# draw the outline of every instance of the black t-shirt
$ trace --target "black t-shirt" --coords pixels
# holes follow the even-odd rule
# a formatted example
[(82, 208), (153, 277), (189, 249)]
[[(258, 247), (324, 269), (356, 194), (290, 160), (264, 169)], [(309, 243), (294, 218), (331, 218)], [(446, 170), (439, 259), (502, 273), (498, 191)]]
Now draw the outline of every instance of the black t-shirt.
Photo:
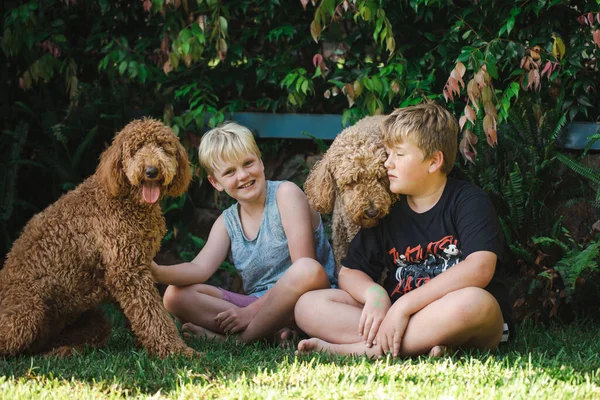
[(420, 286), (477, 251), (489, 251), (497, 254), (497, 262), (494, 276), (486, 288), (499, 302), (505, 321), (512, 325), (512, 316), (509, 291), (503, 278), (504, 242), (501, 227), (493, 205), (484, 191), (469, 182), (448, 178), (441, 198), (434, 207), (423, 213), (417, 213), (412, 210), (404, 197), (395, 205), (387, 216), (383, 218), (376, 227), (360, 230), (351, 243), (346, 256), (341, 261), (342, 265), (348, 268), (364, 271), (376, 282), (386, 268), (387, 275), (383, 285), (393, 303), (407, 292)]

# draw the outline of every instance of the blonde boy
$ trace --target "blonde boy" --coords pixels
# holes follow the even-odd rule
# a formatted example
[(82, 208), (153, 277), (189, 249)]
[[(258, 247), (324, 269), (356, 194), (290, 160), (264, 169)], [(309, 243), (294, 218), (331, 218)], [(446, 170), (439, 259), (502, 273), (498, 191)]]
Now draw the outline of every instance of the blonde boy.
[[(225, 210), (212, 227), (206, 244), (193, 261), (171, 266), (159, 266), (153, 262), (153, 273), (157, 281), (170, 285), (165, 292), (164, 306), (184, 324), (182, 329), (192, 335), (222, 338), (224, 334), (238, 333), (241, 342), (250, 342), (263, 338), (270, 338), (278, 332), (278, 338), (286, 340), (294, 326), (294, 306), (299, 297), (310, 290), (328, 288), (333, 280), (334, 263), (331, 249), (324, 233), (320, 215), (309, 207), (304, 193), (294, 183), (266, 181), (260, 152), (250, 130), (235, 123), (227, 123), (208, 132), (203, 136), (199, 149), (199, 158), (212, 186), (236, 199), (237, 203)], [(229, 252), (242, 279), (246, 296), (205, 284), (225, 259)]]
[[(392, 192), (404, 195), (377, 227), (360, 231), (351, 243), (338, 277), (340, 288), (310, 292), (303, 296), (296, 305), (296, 321), (299, 327), (314, 338), (301, 341), (298, 346), (300, 352), (323, 351), (339, 354), (365, 354), (378, 357), (389, 352), (394, 356), (441, 355), (448, 349), (468, 348), (495, 349), (500, 341), (507, 338), (507, 324), (511, 319), (508, 291), (499, 275), (503, 258), (503, 241), (499, 223), (492, 204), (484, 192), (471, 184), (448, 177), (456, 157), (458, 126), (453, 116), (442, 107), (434, 104), (423, 104), (394, 111), (383, 123), (384, 141), (389, 155), (385, 163)], [(382, 287), (375, 283), (385, 270), (388, 275)]]

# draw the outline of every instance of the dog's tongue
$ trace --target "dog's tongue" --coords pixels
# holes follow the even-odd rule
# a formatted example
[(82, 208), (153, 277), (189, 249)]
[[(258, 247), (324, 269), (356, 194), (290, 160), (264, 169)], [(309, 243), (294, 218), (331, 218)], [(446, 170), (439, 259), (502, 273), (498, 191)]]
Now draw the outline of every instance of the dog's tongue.
[(144, 182), (142, 189), (142, 193), (144, 200), (148, 203), (155, 203), (158, 199), (160, 195), (160, 187), (158, 183), (156, 182), (146, 182), (145, 184)]

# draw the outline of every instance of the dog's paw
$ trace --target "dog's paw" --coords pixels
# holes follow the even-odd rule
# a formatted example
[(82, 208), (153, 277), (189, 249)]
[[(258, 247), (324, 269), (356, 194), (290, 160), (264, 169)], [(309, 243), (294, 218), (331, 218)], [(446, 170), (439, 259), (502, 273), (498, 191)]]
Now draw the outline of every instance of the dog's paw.
[(55, 356), (61, 358), (68, 358), (80, 353), (77, 349), (71, 346), (64, 345), (66, 346), (62, 346), (54, 348), (45, 355), (50, 357)]
[(198, 352), (183, 343), (179, 344), (173, 345), (167, 348), (157, 351), (157, 356), (160, 358), (165, 358), (169, 356), (182, 356), (189, 359), (203, 356), (203, 353)]

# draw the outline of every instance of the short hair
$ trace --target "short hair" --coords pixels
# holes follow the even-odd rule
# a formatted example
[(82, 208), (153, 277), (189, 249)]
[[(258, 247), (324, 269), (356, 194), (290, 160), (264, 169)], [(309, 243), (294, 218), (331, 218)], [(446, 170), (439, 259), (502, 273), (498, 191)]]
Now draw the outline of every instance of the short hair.
[(214, 176), (215, 172), (223, 162), (232, 161), (239, 161), (248, 154), (252, 154), (261, 159), (261, 154), (251, 131), (247, 128), (234, 122), (226, 122), (203, 134), (198, 150), (199, 162), (209, 176)]
[(431, 157), (435, 151), (442, 151), (444, 160), (441, 171), (447, 175), (451, 172), (456, 159), (458, 143), (458, 125), (454, 116), (443, 107), (434, 103), (424, 103), (394, 110), (382, 123), (383, 139), (385, 146), (392, 147), (403, 140), (410, 140), (422, 150), (425, 158)]

